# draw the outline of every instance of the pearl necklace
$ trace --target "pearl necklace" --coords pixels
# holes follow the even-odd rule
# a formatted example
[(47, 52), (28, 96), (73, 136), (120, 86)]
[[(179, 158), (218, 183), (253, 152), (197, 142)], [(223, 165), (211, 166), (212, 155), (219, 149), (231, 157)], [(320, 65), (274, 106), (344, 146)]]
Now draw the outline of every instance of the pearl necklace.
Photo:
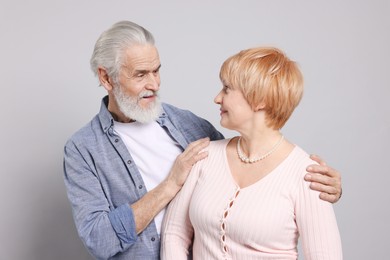
[(273, 153), (279, 146), (284, 138), (283, 134), (280, 139), (272, 148), (272, 149), (265, 154), (261, 156), (254, 158), (249, 158), (245, 156), (241, 149), (240, 143), (241, 139), (241, 137), (239, 137), (237, 144), (237, 150), (238, 156), (242, 162), (247, 163), (254, 163), (264, 159)]

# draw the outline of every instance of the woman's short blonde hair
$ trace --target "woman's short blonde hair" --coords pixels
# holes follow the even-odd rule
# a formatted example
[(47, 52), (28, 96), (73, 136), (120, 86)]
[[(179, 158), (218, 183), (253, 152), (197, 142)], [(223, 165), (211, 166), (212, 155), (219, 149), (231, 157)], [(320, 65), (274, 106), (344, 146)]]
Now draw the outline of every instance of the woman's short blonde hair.
[(223, 84), (233, 88), (239, 88), (250, 105), (254, 109), (264, 103), (264, 110), (266, 113), (266, 124), (270, 127), (277, 129), (282, 128), (302, 98), (303, 92), (303, 77), (296, 63), (292, 61), (279, 49), (272, 47), (261, 47), (244, 50), (228, 58), (223, 64), (220, 71), (220, 78)]

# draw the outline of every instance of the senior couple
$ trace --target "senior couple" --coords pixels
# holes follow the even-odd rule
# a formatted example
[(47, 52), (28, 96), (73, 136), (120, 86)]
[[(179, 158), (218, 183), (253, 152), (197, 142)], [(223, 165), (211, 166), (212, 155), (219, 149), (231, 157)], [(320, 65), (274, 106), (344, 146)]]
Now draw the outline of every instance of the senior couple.
[(143, 27), (128, 21), (120, 21), (102, 33), (95, 45), (91, 60), (91, 68), (108, 94), (102, 101), (99, 113), (67, 141), (64, 151), (64, 179), (76, 226), (80, 237), (91, 254), (97, 259), (186, 259), (190, 256), (194, 259), (298, 259), (297, 243), (300, 236), (305, 259), (342, 259), (341, 241), (332, 204), (341, 197), (340, 174), (317, 157), (309, 155), (298, 146), (282, 135), (281, 129), (299, 103), (303, 93), (303, 77), (296, 63), (288, 58), (281, 50), (271, 47), (260, 47), (244, 50), (228, 58), (221, 67), (220, 76), (222, 88), (213, 101), (220, 107), (220, 123), (224, 127), (238, 132), (238, 136), (226, 139), (207, 121), (187, 111), (159, 101), (161, 62), (152, 34)]

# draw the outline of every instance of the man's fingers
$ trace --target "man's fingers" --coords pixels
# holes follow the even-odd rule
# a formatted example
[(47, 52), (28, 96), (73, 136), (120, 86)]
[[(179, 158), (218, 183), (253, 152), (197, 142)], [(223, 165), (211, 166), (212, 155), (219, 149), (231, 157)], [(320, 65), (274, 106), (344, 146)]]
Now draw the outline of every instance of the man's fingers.
[(328, 193), (330, 195), (337, 195), (338, 193), (337, 189), (335, 187), (320, 183), (316, 182), (312, 182), (311, 184), (310, 182), (310, 187), (313, 191), (314, 190), (324, 193)]
[(211, 139), (207, 138), (203, 138), (193, 142), (189, 144), (183, 153), (178, 156), (177, 161), (178, 165), (181, 165), (179, 169), (186, 171), (191, 167), (198, 161), (203, 159), (207, 157), (208, 153), (204, 151), (202, 153), (202, 150), (206, 148), (209, 144)]
[(307, 174), (309, 175), (305, 176), (305, 180), (310, 181), (310, 188), (317, 191), (321, 192), (320, 197), (322, 199), (329, 202), (334, 203), (338, 201), (340, 199), (342, 190), (341, 189), (341, 183), (340, 179), (330, 177), (325, 175), (319, 174)]
[(318, 163), (319, 165), (316, 164), (310, 165), (306, 169), (308, 173), (305, 175), (304, 179), (311, 182), (310, 187), (312, 189), (321, 192), (320, 198), (326, 201), (333, 203), (338, 201), (340, 197), (342, 192), (341, 185), (341, 177), (339, 173), (334, 169), (326, 165), (326, 164), (319, 156), (315, 155), (311, 155), (310, 158)]
[(310, 173), (317, 173), (328, 176), (333, 177), (337, 175), (336, 171), (328, 166), (324, 165), (320, 165), (312, 164), (314, 165), (309, 165), (306, 170)]
[(307, 169), (308, 173), (304, 177), (306, 181), (315, 182), (321, 183), (321, 184), (333, 186), (336, 190), (341, 190), (341, 177), (339, 173), (335, 170), (334, 169), (329, 167), (330, 166), (315, 165), (311, 165), (307, 167)]
[(313, 154), (309, 156), (311, 157), (310, 158), (315, 161), (319, 164), (325, 166), (326, 166), (325, 160), (324, 162), (321, 157), (317, 155)]
[(329, 203), (334, 203), (338, 201), (339, 198), (338, 195), (325, 193), (320, 193), (319, 197), (323, 200), (326, 201), (331, 202)]
[(199, 153), (193, 156), (191, 161), (191, 165), (193, 165), (197, 162), (207, 157), (208, 156), (208, 152), (206, 151)]
[(203, 149), (207, 147), (209, 145), (210, 141), (210, 139), (208, 138), (202, 138), (204, 139), (200, 139), (189, 144), (188, 146), (182, 154), (183, 159), (186, 160), (190, 159), (197, 154)]
[(187, 146), (184, 152), (179, 155), (176, 159), (174, 164), (172, 167), (169, 177), (176, 185), (181, 187), (184, 183), (193, 165), (200, 160), (205, 159), (208, 155), (208, 151), (201, 151), (208, 146), (210, 142), (209, 138), (204, 138), (193, 142)]
[(208, 144), (210, 140), (209, 137), (205, 137), (207, 138), (202, 138), (190, 143), (187, 148), (186, 150), (188, 149), (192, 149), (200, 145), (204, 145), (206, 143)]
[(331, 178), (325, 174), (317, 173), (309, 173), (311, 174), (307, 174), (304, 178), (305, 178), (305, 180), (312, 182), (317, 182), (326, 185), (334, 185), (335, 183), (335, 179)]

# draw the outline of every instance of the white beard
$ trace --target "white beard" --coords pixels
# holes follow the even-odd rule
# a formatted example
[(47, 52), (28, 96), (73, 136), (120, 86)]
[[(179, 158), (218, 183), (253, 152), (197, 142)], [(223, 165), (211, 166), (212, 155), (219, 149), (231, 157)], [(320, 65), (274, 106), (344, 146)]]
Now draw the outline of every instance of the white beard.
[[(129, 96), (124, 93), (119, 85), (115, 85), (113, 89), (113, 93), (120, 110), (127, 118), (134, 120), (141, 123), (148, 123), (157, 120), (160, 115), (162, 111), (161, 101), (158, 95), (158, 92), (154, 92), (150, 90), (146, 90), (141, 92), (138, 97)], [(146, 96), (150, 96), (151, 95), (156, 95), (155, 101), (149, 104), (147, 108), (142, 108), (138, 103), (142, 98)]]

